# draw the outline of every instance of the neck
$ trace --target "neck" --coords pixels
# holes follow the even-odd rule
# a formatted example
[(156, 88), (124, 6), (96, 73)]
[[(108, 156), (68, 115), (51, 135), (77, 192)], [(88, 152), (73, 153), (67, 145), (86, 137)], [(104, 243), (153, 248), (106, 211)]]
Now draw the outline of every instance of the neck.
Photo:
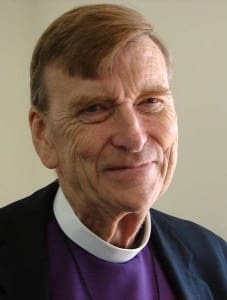
[(127, 213), (119, 215), (109, 218), (105, 216), (97, 214), (97, 211), (94, 215), (90, 214), (89, 216), (85, 214), (85, 215), (78, 213), (74, 211), (78, 216), (82, 223), (98, 236), (107, 242), (115, 246), (128, 249), (137, 247), (139, 237), (139, 233), (142, 226), (147, 215), (140, 215), (133, 213)]
[[(64, 193), (72, 208), (74, 212), (83, 224), (94, 233), (102, 239), (107, 242), (115, 246), (128, 249), (137, 247), (138, 241), (140, 234), (139, 234), (146, 217), (149, 211), (135, 212), (121, 212), (123, 210), (106, 207), (104, 206), (100, 207), (97, 203), (89, 202), (89, 205), (86, 205), (87, 201), (80, 201), (80, 197), (74, 195), (70, 193), (68, 189), (63, 189)], [(73, 199), (77, 199), (76, 201)]]

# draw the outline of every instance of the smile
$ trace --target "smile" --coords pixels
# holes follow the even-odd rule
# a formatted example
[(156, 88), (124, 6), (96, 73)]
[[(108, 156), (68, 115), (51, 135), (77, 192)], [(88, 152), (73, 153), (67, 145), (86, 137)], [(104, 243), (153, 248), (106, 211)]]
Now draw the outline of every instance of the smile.
[(122, 165), (110, 167), (106, 169), (105, 168), (105, 172), (115, 174), (115, 175), (120, 174), (118, 175), (122, 174), (127, 173), (127, 174), (140, 173), (149, 171), (151, 167), (156, 163), (154, 162), (149, 162), (145, 163), (137, 165)]

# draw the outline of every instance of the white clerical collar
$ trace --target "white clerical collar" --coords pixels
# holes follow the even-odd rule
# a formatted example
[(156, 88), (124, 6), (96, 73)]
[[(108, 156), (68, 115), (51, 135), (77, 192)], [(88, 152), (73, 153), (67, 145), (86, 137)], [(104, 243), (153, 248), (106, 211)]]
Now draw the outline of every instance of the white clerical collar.
[(59, 225), (62, 230), (71, 240), (77, 244), (82, 248), (88, 252), (99, 258), (109, 262), (118, 263), (123, 263), (128, 261), (134, 257), (145, 247), (148, 242), (150, 236), (151, 230), (151, 225), (150, 214), (146, 217), (144, 229), (144, 234), (139, 247), (131, 249), (126, 249), (117, 247), (103, 240), (87, 228), (79, 219), (74, 212), (64, 195), (61, 188), (59, 188), (54, 201), (54, 207), (53, 205), (54, 214)]

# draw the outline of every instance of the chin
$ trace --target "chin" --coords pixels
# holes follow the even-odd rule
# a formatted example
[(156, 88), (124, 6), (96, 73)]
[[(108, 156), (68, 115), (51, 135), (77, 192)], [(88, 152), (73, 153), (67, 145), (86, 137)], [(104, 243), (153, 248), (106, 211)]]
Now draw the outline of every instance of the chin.
[(128, 191), (127, 194), (123, 193), (122, 193), (116, 197), (114, 201), (119, 204), (119, 205), (122, 209), (122, 211), (134, 213), (147, 213), (153, 205), (157, 199), (153, 192), (148, 194), (140, 191)]

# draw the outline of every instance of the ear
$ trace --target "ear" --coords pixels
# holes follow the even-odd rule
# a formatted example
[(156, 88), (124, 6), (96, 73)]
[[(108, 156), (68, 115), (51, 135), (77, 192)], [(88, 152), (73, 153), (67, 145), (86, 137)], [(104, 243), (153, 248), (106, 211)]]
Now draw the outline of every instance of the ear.
[(29, 121), (32, 137), (33, 143), (37, 153), (39, 156), (42, 162), (47, 168), (52, 169), (56, 168), (57, 166), (57, 157), (56, 153), (55, 148), (51, 140), (49, 129), (48, 130), (47, 116), (36, 108), (37, 107), (33, 106), (30, 108), (29, 115)]

